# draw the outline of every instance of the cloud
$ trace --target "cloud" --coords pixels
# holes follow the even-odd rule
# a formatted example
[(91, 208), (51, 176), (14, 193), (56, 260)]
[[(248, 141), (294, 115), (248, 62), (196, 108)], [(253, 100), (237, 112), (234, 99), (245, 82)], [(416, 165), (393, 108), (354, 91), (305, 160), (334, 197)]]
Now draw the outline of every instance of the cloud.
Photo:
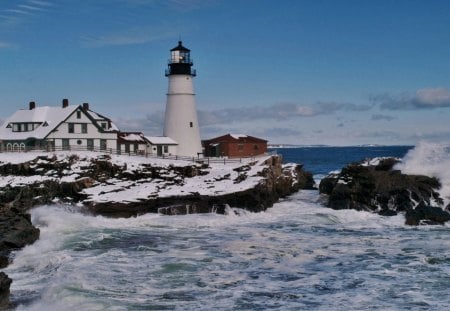
[(7, 42), (0, 42), (0, 49), (7, 49), (15, 47), (16, 46), (12, 44)]
[(219, 0), (167, 0), (163, 1), (155, 0), (116, 0), (119, 2), (134, 6), (150, 6), (163, 5), (171, 10), (185, 12), (199, 9), (211, 6), (219, 2)]
[(222, 123), (227, 124), (235, 122), (262, 120), (276, 120), (281, 121), (295, 118), (310, 117), (333, 114), (340, 111), (365, 111), (371, 109), (372, 105), (357, 105), (349, 103), (327, 102), (319, 102), (313, 105), (305, 105), (293, 103), (278, 103), (268, 106), (256, 106), (250, 107), (228, 108), (209, 111), (199, 111), (199, 116), (201, 124), (208, 125)]
[(371, 116), (371, 120), (376, 121), (382, 120), (391, 121), (397, 118), (391, 116), (379, 114), (375, 114)]
[(122, 31), (117, 33), (100, 36), (86, 36), (81, 38), (81, 43), (86, 47), (93, 48), (97, 48), (109, 46), (113, 46), (134, 45), (143, 44), (158, 40), (165, 38), (169, 38), (175, 36), (176, 32), (173, 30), (149, 29), (145, 30), (141, 28), (135, 28)]
[(35, 17), (47, 10), (55, 5), (51, 2), (47, 1), (35, 0), (27, 0), (15, 5), (0, 11), (0, 26), (7, 27), (14, 27), (20, 24), (30, 20), (31, 17)]
[(297, 137), (301, 135), (303, 133), (299, 130), (293, 129), (291, 128), (275, 127), (273, 128), (268, 128), (261, 131), (257, 131), (257, 135), (264, 137), (281, 137), (285, 138), (290, 137)]
[(427, 109), (443, 108), (450, 107), (450, 91), (445, 88), (440, 87), (436, 88), (429, 88), (419, 89), (414, 95), (408, 94), (395, 95), (387, 94), (372, 95), (370, 100), (382, 109), (391, 110), (404, 110)]
[(144, 118), (125, 118), (123, 117), (113, 118), (113, 122), (118, 126), (120, 130), (125, 131), (134, 131), (143, 132), (145, 135), (158, 136), (162, 135), (163, 131), (164, 113), (163, 111), (156, 111), (151, 114), (147, 114)]

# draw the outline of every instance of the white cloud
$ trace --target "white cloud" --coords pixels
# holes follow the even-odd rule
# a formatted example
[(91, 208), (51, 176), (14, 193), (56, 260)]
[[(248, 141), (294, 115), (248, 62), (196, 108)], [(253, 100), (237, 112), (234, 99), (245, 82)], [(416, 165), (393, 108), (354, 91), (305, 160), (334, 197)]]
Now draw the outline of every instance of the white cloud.
[(18, 25), (30, 20), (31, 18), (39, 15), (46, 11), (53, 6), (53, 3), (47, 1), (33, 0), (28, 0), (5, 9), (0, 12), (1, 14), (0, 25), (4, 27), (15, 27)]
[(426, 109), (443, 108), (450, 107), (450, 91), (445, 88), (439, 87), (437, 88), (428, 88), (420, 89), (412, 95), (406, 93), (398, 95), (385, 94), (375, 95), (371, 97), (372, 103), (379, 105), (381, 109), (394, 110), (405, 110)]
[(14, 47), (14, 45), (6, 42), (0, 42), (0, 49), (6, 49)]
[(431, 107), (436, 106), (450, 106), (450, 91), (446, 89), (441, 87), (442, 88), (431, 88), (421, 89), (416, 92), (416, 96), (419, 101), (424, 105), (427, 105)]
[(130, 45), (143, 44), (158, 40), (165, 38), (169, 38), (174, 36), (177, 34), (172, 30), (150, 29), (133, 28), (135, 29), (131, 29), (112, 34), (100, 36), (88, 36), (81, 38), (81, 42), (85, 47), (94, 48), (98, 48), (108, 46), (117, 46)]
[(380, 114), (375, 114), (371, 116), (371, 120), (376, 121), (383, 120), (387, 121), (391, 121), (397, 118), (391, 116)]

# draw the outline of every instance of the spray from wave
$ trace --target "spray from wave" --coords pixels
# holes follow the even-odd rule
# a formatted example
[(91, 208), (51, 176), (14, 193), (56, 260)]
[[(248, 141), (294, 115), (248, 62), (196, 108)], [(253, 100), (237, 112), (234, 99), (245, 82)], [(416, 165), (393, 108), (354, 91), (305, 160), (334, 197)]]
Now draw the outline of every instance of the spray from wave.
[(396, 167), (406, 174), (419, 174), (438, 178), (442, 186), (440, 190), (440, 193), (444, 200), (446, 207), (450, 202), (450, 144), (434, 143), (422, 141), (418, 143), (415, 147), (408, 152), (404, 158), (402, 163), (398, 164)]

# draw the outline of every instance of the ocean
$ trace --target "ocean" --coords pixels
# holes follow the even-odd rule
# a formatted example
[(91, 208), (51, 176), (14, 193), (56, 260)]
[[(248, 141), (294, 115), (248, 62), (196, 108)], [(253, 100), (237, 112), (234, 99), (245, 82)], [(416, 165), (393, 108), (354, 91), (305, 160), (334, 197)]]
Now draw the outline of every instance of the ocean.
[[(405, 226), (403, 216), (385, 217), (370, 213), (350, 210), (332, 210), (325, 207), (317, 190), (302, 191), (279, 202), (265, 212), (222, 215), (208, 214), (177, 216), (165, 216), (149, 214), (127, 219), (116, 219), (80, 214), (72, 206), (41, 206), (32, 210), (32, 220), (41, 230), (41, 238), (35, 243), (15, 253), (14, 263), (3, 270), (13, 279), (11, 299), (17, 310), (374, 310), (447, 310), (450, 306), (450, 225), (413, 227)], [(443, 180), (443, 194), (450, 188), (449, 176), (450, 150), (448, 146), (421, 142), (417, 147), (396, 146), (356, 147), (313, 147), (276, 149), (287, 162), (301, 163), (319, 180), (329, 172), (338, 170), (348, 163), (371, 157), (392, 156), (403, 158), (405, 162), (399, 167), (406, 172), (435, 174)]]

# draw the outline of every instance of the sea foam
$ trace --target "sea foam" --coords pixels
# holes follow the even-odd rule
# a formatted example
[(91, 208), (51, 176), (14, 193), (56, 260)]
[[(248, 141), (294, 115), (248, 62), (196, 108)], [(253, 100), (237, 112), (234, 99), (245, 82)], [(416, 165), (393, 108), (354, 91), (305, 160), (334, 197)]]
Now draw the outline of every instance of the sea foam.
[(444, 199), (445, 205), (450, 204), (450, 144), (436, 143), (421, 141), (412, 149), (406, 154), (402, 162), (397, 165), (396, 168), (401, 170), (404, 174), (419, 174), (438, 178), (442, 186), (439, 192)]

